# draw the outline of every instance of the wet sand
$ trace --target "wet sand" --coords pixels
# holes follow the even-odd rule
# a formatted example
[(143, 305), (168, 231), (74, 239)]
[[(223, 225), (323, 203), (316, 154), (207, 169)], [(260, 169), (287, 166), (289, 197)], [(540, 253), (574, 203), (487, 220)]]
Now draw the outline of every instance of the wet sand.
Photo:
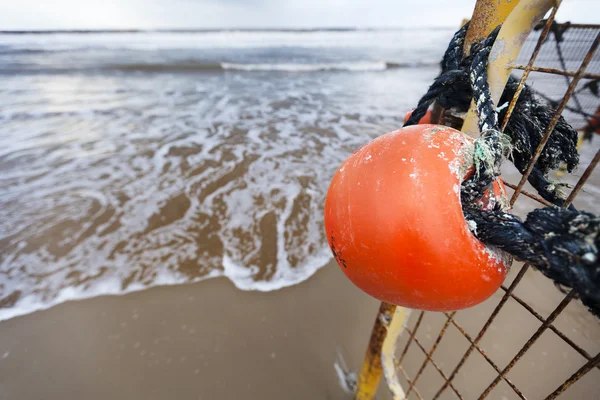
[(0, 322), (0, 399), (229, 399), (341, 399), (348, 398), (339, 385), (334, 367), (338, 346), (343, 352), (347, 362), (354, 370), (360, 366), (378, 303), (352, 286), (335, 265), (328, 265), (302, 284), (273, 292), (250, 292), (237, 290), (227, 279), (214, 279), (194, 284), (155, 288), (122, 296), (108, 296), (62, 304), (47, 310)]

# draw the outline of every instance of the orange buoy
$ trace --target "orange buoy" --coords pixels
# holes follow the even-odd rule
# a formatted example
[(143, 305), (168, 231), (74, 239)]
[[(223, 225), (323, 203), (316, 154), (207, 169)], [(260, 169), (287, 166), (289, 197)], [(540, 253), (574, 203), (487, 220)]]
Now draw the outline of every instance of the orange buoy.
[[(427, 110), (426, 114), (419, 120), (419, 124), (430, 124), (431, 122), (432, 114), (431, 110)], [(407, 112), (404, 118), (404, 123), (406, 123), (412, 114), (414, 110), (411, 110)]]
[[(334, 175), (326, 197), (324, 218), (327, 239), (337, 262), (346, 275), (356, 286), (379, 300), (398, 305), (422, 310), (443, 311), (458, 310), (478, 304), (492, 295), (503, 284), (511, 259), (504, 253), (487, 247), (473, 236), (463, 215), (460, 199), (460, 185), (465, 176), (472, 172), (473, 139), (452, 128), (436, 125), (415, 125), (386, 134), (359, 149), (346, 160)], [(491, 195), (505, 195), (503, 184), (496, 181)]]

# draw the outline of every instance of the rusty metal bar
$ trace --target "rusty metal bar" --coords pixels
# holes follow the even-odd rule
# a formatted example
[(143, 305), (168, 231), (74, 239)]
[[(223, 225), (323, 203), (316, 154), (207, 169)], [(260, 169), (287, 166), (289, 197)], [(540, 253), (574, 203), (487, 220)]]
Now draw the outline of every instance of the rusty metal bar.
[(594, 358), (590, 360), (570, 377), (560, 386), (552, 393), (545, 399), (550, 400), (554, 399), (566, 390), (570, 386), (576, 382), (594, 367), (600, 364), (600, 352)]
[(450, 375), (450, 376), (447, 382), (443, 384), (434, 397), (433, 400), (437, 399), (441, 395), (448, 385), (455, 377), (460, 369), (464, 364), (466, 360), (488, 329), (493, 321), (509, 298), (512, 292), (523, 277), (529, 267), (529, 264), (524, 264), (523, 266), (494, 310), (486, 322), (461, 359)]
[[(549, 329), (564, 341), (581, 355), (589, 361), (593, 358), (588, 353), (569, 338), (554, 326), (555, 325), (550, 324), (547, 329)], [(545, 321), (543, 317), (535, 311), (532, 307), (519, 297), (513, 293), (510, 296), (518, 303), (522, 306), (541, 322), (543, 323)], [(503, 284), (501, 287), (502, 290), (507, 291), (507, 289)], [(600, 370), (600, 365), (598, 367)]]
[(600, 160), (600, 150), (598, 150), (595, 155), (593, 159), (586, 169), (573, 189), (567, 198), (563, 207), (567, 207), (570, 205), (591, 175)]
[[(474, 345), (477, 350), (492, 367), (496, 372), (500, 374), (502, 372), (499, 368), (483, 350), (477, 345), (473, 341), (466, 331), (455, 322), (457, 321), (452, 320), (452, 323), (467, 340)], [(502, 378), (513, 390), (522, 400), (526, 399), (522, 393), (507, 377), (503, 376)]]
[[(532, 66), (529, 69), (536, 72), (552, 74), (573, 77), (577, 75), (577, 71), (571, 71), (553, 68)], [(581, 76), (582, 79), (600, 79), (600, 74), (592, 73), (583, 73)], [(513, 67), (516, 69), (524, 70), (528, 68), (528, 66), (521, 65), (517, 65)]]
[(548, 34), (552, 25), (552, 23), (558, 10), (558, 6), (554, 6), (550, 15), (540, 35), (533, 52), (522, 76), (516, 91), (509, 105), (508, 109), (501, 127), (501, 131), (504, 131), (507, 125), (509, 119), (513, 112), (519, 97), (535, 61)]
[[(399, 366), (399, 369), (402, 373), (404, 377), (409, 384), (410, 386), (411, 382), (411, 381), (408, 375), (402, 366)], [(420, 395), (419, 391), (415, 388), (414, 392), (416, 396), (417, 396), (419, 400), (424, 400), (422, 396)]]
[(590, 24), (572, 23), (560, 23), (556, 24), (559, 26), (563, 26), (568, 25), (569, 28), (582, 29), (598, 29), (598, 24)]
[[(397, 359), (396, 364), (396, 368), (399, 368), (414, 338), (414, 334), (410, 333), (411, 331), (407, 329), (407, 332), (409, 332), (409, 339), (400, 357)], [(422, 310), (413, 329), (413, 330), (416, 335), (417, 330), (418, 330), (422, 320), (425, 312), (423, 311)]]
[[(539, 196), (524, 190), (521, 190), (521, 193), (527, 197), (528, 197), (546, 206), (553, 206), (553, 204), (544, 199)], [(515, 189), (517, 188), (517, 185), (512, 184), (502, 179), (504, 185), (510, 188)]]
[(518, 197), (525, 183), (542, 152), (552, 132), (572, 94), (580, 80), (582, 75), (585, 71), (600, 43), (600, 33), (598, 33), (595, 38), (577, 72), (570, 84), (565, 95), (556, 110), (554, 115), (546, 129), (545, 133), (532, 157), (526, 170), (523, 174), (521, 179), (510, 200), (511, 207)]
[(486, 397), (514, 366), (517, 362), (529, 349), (546, 330), (549, 326), (566, 307), (575, 296), (575, 291), (571, 290), (545, 321), (534, 334), (526, 343), (517, 354), (497, 377), (493, 381), (481, 395), (478, 400), (484, 399)]
[[(419, 342), (417, 338), (415, 336), (415, 343), (421, 350), (425, 355), (426, 357), (446, 382), (448, 379), (444, 373), (431, 356), (426, 350), (423, 345)], [(458, 397), (462, 400), (463, 398), (459, 391), (451, 384), (453, 383), (448, 382), (450, 387)], [(413, 387), (416, 382), (413, 381)], [(408, 329), (406, 330), (410, 333)]]
[(357, 383), (357, 387), (355, 397), (356, 400), (369, 400), (373, 398), (376, 392), (383, 373), (381, 358), (381, 350), (383, 342), (387, 334), (387, 329), (397, 306), (382, 302), (379, 309), (371, 335), (367, 351)]
[[(447, 329), (452, 319), (456, 312), (454, 312), (450, 314), (449, 313), (448, 318), (429, 352), (425, 354), (427, 356), (425, 360), (422, 364), (416, 375), (413, 380), (413, 383), (409, 387), (406, 393), (406, 396), (410, 395), (411, 391), (424, 370), (428, 362), (437, 348)], [(416, 343), (416, 337), (415, 340)]]

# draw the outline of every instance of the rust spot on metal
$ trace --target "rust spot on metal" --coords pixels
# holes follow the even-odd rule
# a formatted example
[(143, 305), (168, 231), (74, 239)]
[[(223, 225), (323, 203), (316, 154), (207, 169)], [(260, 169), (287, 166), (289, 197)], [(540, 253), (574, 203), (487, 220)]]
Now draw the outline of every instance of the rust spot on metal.
[(515, 0), (479, 0), (476, 4), (467, 34), (465, 38), (464, 51), (467, 56), (470, 52), (470, 45), (475, 42), (484, 38), (494, 29), (506, 19), (519, 2)]
[[(500, 369), (480, 347), (474, 343), (470, 336), (466, 332), (456, 321), (452, 320), (453, 325), (458, 329), (461, 334), (472, 344), (474, 344), (475, 348), (494, 369), (497, 373), (501, 373)], [(526, 399), (520, 390), (506, 377), (502, 375), (502, 379), (511, 387), (518, 397), (524, 400)]]

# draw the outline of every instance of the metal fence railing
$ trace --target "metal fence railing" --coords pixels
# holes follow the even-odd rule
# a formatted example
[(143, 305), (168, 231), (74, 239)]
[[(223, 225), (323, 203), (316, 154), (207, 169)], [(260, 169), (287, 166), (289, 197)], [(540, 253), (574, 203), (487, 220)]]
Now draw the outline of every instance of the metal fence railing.
[[(513, 399), (539, 398), (552, 399), (564, 394), (569, 398), (600, 398), (600, 340), (600, 324), (576, 299), (574, 291), (562, 295), (552, 284), (526, 264), (514, 268), (507, 282), (493, 298), (474, 309), (450, 313), (414, 312), (399, 338), (395, 361), (401, 384), (408, 399), (469, 399), (474, 398)], [(526, 82), (556, 107), (555, 123), (561, 114), (578, 130), (583, 129), (600, 107), (598, 84), (600, 77), (600, 25), (558, 24), (553, 22), (554, 11), (545, 24), (531, 34), (521, 51), (514, 74), (522, 76), (522, 84)], [(581, 175), (571, 189), (566, 206), (572, 203), (589, 180), (600, 159), (597, 136), (595, 142), (581, 144), (587, 155), (580, 167)], [(529, 169), (518, 182), (505, 181), (506, 186), (512, 189), (511, 204), (518, 205), (524, 196), (546, 207), (549, 203), (525, 188)], [(595, 186), (586, 195), (595, 198), (589, 203), (600, 205), (600, 190)], [(538, 153), (554, 128), (552, 122), (547, 129)], [(576, 384), (585, 378), (585, 384)]]

